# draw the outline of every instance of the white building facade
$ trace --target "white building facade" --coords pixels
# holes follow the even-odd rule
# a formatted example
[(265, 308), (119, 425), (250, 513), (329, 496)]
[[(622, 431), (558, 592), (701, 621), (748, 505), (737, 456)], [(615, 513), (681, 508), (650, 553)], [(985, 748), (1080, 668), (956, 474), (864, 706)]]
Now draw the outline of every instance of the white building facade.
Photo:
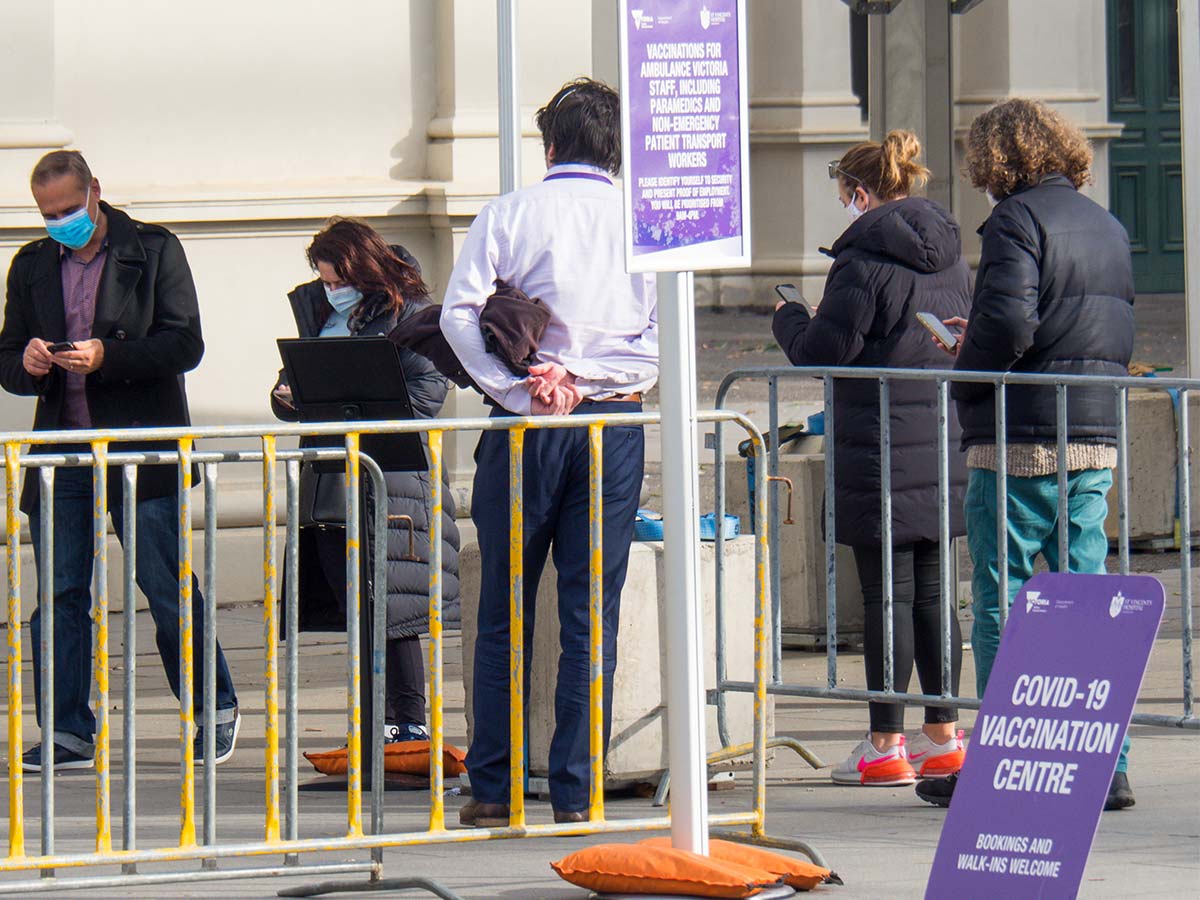
[[(81, 149), (101, 182), (104, 198), (138, 218), (170, 226), (184, 241), (199, 291), (207, 353), (188, 383), (194, 419), (201, 424), (269, 421), (267, 397), (279, 365), (274, 338), (294, 334), (286, 291), (312, 277), (302, 251), (329, 215), (359, 215), (416, 255), (437, 298), (466, 227), (498, 186), (495, 4), (489, 0), (175, 0), (0, 0), (0, 270), (23, 243), (45, 234), (28, 190), (28, 172), (41, 154), (61, 146)], [(852, 38), (852, 16), (842, 0), (750, 0), (751, 135), (756, 246), (751, 270), (698, 278), (699, 302), (720, 307), (770, 306), (774, 282), (792, 280), (817, 297), (830, 261), (817, 248), (829, 245), (847, 224), (825, 166), (869, 132), (852, 70), (865, 49)], [(1113, 16), (1121, 14), (1121, 0), (989, 0), (954, 21), (954, 108), (959, 137), (973, 115), (997, 100), (1015, 94), (1042, 98), (1082, 124), (1097, 145), (1096, 199), (1109, 201), (1109, 143), (1122, 129), (1112, 118), (1109, 90)], [(582, 74), (616, 79), (616, 0), (519, 0), (520, 81), (525, 129), (524, 182), (539, 179), (543, 166), (532, 113), (563, 81)], [(970, 254), (987, 202), (956, 177), (955, 203)], [(26, 428), (32, 420), (30, 401), (3, 396), (0, 400), (0, 429)], [(889, 77), (902, 78), (915, 59), (899, 61)]]

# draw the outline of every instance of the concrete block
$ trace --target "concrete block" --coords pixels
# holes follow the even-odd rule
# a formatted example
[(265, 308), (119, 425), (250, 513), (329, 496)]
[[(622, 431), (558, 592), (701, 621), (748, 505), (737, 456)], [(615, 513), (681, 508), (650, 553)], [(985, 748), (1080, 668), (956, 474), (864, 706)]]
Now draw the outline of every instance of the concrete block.
[[(821, 437), (801, 438), (800, 453), (780, 455), (780, 475), (792, 479), (794, 525), (781, 525), (780, 536), (782, 633), (785, 646), (807, 648), (824, 647), (826, 630), (826, 550), (823, 533), (824, 463)], [(862, 639), (864, 614), (859, 580), (851, 549), (840, 545), (837, 549), (837, 611), (839, 644), (858, 644)], [(735, 455), (729, 458), (726, 471), (727, 511), (742, 518), (744, 528), (752, 521), (745, 461)], [(778, 485), (781, 522), (786, 514), (786, 487)]]
[[(660, 542), (635, 542), (631, 549), (629, 571), (624, 589), (618, 640), (618, 665), (614, 682), (613, 731), (606, 763), (606, 785), (656, 779), (669, 763), (665, 722), (665, 628), (663, 546)], [(538, 593), (528, 714), (530, 769), (534, 775), (546, 775), (548, 768), (548, 749), (554, 725), (553, 701), (559, 653), (556, 578), (552, 562), (547, 565)], [(727, 673), (732, 680), (753, 680), (754, 538), (744, 537), (726, 542), (728, 600), (727, 615)], [(465, 542), (459, 558), (463, 624), (463, 664), (468, 736), (473, 730), (473, 650), (476, 639), (476, 616), (481, 576), (478, 544)], [(701, 549), (703, 615), (705, 626), (705, 689), (715, 688), (715, 637), (714, 544), (704, 543)], [(753, 734), (753, 698), (747, 694), (728, 695), (728, 720), (733, 743), (749, 742)], [(709, 706), (707, 717), (708, 751), (720, 750), (715, 707)], [(506, 710), (493, 713), (508, 716)]]
[[(1172, 400), (1165, 391), (1131, 391), (1128, 395), (1127, 419), (1129, 468), (1128, 525), (1130, 540), (1136, 542), (1172, 537), (1174, 533), (1176, 494), (1177, 434)], [(1114, 487), (1108, 498), (1109, 513), (1105, 525), (1106, 533), (1113, 542), (1119, 538), (1117, 487), (1121, 473), (1119, 466), (1114, 472)], [(1200, 439), (1194, 432), (1200, 422), (1194, 409), (1192, 414), (1193, 442)], [(1200, 499), (1200, 483), (1193, 486), (1193, 505)]]

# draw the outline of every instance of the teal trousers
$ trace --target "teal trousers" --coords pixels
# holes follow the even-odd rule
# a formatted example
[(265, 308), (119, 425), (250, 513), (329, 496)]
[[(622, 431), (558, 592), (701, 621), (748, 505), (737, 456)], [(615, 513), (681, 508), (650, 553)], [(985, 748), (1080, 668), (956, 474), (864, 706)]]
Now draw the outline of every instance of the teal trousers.
[[(1000, 641), (999, 575), (998, 564), (996, 474), (993, 470), (972, 468), (965, 500), (968, 546), (973, 564), (974, 621), (971, 638), (976, 671), (977, 695), (983, 698)], [(1043, 555), (1051, 571), (1059, 571), (1058, 532), (1058, 477), (1053, 475), (1025, 478), (1007, 477), (1008, 595), (1009, 605), (1033, 573), (1036, 556)], [(1073, 471), (1068, 478), (1068, 557), (1066, 571), (1084, 574), (1104, 574), (1108, 543), (1103, 527), (1107, 514), (1107, 495), (1112, 485), (1111, 469)], [(1126, 771), (1129, 739), (1126, 734), (1116, 771)]]

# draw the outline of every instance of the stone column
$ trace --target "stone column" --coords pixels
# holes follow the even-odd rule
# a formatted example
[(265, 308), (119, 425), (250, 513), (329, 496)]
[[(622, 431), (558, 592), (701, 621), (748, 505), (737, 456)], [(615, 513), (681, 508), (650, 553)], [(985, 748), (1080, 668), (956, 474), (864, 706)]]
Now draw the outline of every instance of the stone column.
[(891, 129), (913, 130), (923, 145), (923, 161), (933, 174), (925, 192), (928, 197), (949, 209), (953, 208), (951, 184), (954, 179), (951, 67), (951, 14), (947, 0), (918, 0), (901, 5), (889, 15), (869, 17), (870, 123), (872, 140), (882, 140)]

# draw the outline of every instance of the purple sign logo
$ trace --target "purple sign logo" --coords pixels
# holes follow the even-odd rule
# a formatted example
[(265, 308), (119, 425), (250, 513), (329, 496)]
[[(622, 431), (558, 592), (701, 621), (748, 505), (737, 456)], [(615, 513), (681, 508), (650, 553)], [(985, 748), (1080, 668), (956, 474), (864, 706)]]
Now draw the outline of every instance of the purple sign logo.
[(1052, 898), (1075, 897), (1164, 608), (1162, 584), (1150, 576), (1042, 574), (1032, 578), (1013, 604), (938, 847), (925, 897)]
[(680, 270), (749, 265), (747, 150), (745, 111), (744, 0), (625, 0), (621, 5), (623, 64), (624, 179), (627, 223), (627, 261), (631, 271)]

